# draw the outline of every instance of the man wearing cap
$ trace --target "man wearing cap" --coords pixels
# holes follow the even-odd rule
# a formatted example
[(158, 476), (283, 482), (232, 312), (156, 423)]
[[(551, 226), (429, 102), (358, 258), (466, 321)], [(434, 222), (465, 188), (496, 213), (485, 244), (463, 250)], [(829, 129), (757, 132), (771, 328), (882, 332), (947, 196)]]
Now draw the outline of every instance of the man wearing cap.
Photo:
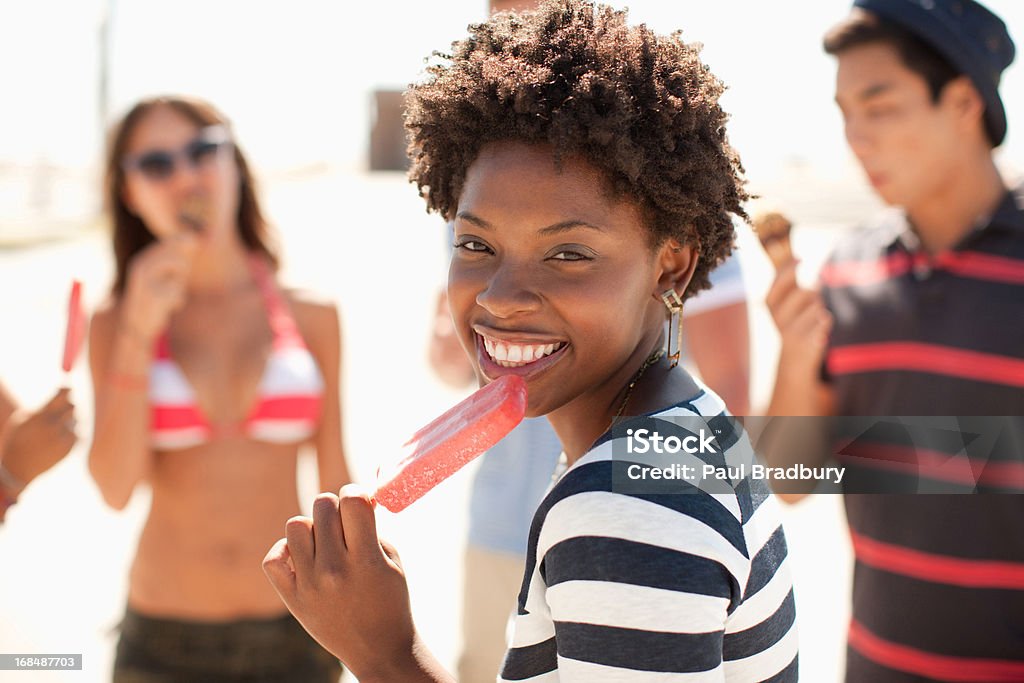
[[(1007, 133), (1007, 118), (998, 91), (1001, 73), (1014, 59), (1014, 46), (1001, 19), (971, 0), (855, 0), (852, 13), (825, 36), (825, 50), (837, 58), (836, 100), (843, 114), (847, 141), (878, 195), (895, 210), (843, 241), (823, 271), (820, 293), (797, 286), (794, 263), (781, 267), (767, 299), (783, 342), (769, 415), (908, 416), (1024, 416), (1024, 192), (1008, 190), (992, 158)], [(997, 493), (1024, 491), (1020, 435), (1010, 430), (990, 438), (991, 450), (958, 474), (964, 481), (924, 481), (920, 442), (882, 442), (873, 457), (860, 459), (897, 476), (916, 476), (919, 490), (956, 484), (973, 495), (845, 495), (845, 503), (854, 550), (853, 613), (848, 636), (847, 678), (848, 683), (902, 683), (910, 681), (1024, 681), (1024, 496)], [(940, 461), (954, 453), (927, 453)]]

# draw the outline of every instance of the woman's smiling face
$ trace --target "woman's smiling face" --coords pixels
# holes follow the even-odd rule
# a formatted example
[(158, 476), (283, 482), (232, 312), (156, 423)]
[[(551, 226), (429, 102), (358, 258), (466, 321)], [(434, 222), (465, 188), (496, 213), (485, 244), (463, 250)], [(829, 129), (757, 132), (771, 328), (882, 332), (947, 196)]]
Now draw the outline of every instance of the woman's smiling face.
[(663, 269), (637, 205), (613, 198), (602, 172), (578, 157), (566, 158), (558, 170), (550, 147), (503, 141), (485, 146), (467, 173), (455, 220), (455, 251), (450, 267), (448, 293), (452, 314), (462, 342), (484, 384), (505, 374), (520, 374), (527, 382), (529, 393), (528, 416), (544, 415), (586, 395), (605, 395), (619, 391), (623, 372), (632, 372), (657, 345), (665, 310), (657, 297), (665, 286)]

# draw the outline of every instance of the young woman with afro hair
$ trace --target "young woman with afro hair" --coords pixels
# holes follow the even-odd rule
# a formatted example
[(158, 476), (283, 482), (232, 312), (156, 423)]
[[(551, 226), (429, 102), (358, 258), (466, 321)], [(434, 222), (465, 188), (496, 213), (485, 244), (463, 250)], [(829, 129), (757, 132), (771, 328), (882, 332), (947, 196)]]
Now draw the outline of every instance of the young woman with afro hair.
[[(749, 441), (729, 419), (721, 400), (676, 365), (676, 323), (683, 300), (708, 285), (708, 275), (734, 248), (733, 218), (745, 219), (743, 169), (724, 132), (727, 117), (717, 101), (725, 88), (678, 33), (666, 37), (627, 23), (626, 13), (580, 0), (551, 0), (533, 12), (496, 14), (428, 66), (426, 78), (409, 92), (411, 174), (429, 208), (455, 224), (455, 247), (447, 291), (454, 322), (482, 385), (510, 373), (527, 381), (529, 416), (547, 415), (562, 443), (566, 465), (534, 517), (512, 643), (500, 677), (508, 681), (796, 681), (797, 646), (793, 597), (777, 503), (762, 481), (733, 481), (717, 488), (699, 480), (634, 481), (629, 472), (652, 471), (628, 453), (631, 434), (642, 429), (715, 434), (708, 451), (675, 460), (723, 468), (751, 457)], [(348, 487), (316, 498), (312, 518), (293, 518), (263, 563), (268, 576), (299, 621), (363, 681), (451, 681), (414, 630), (404, 573), (396, 551), (377, 537), (373, 507), (366, 491)]]

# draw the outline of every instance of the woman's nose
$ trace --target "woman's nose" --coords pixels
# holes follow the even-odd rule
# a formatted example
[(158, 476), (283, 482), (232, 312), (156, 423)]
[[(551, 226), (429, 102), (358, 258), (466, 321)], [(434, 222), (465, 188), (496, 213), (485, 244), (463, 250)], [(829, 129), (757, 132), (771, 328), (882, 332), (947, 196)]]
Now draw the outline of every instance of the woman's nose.
[(537, 310), (541, 304), (541, 298), (537, 293), (537, 278), (531, 276), (531, 271), (521, 265), (511, 264), (504, 264), (494, 271), (488, 281), (486, 286), (476, 297), (476, 303), (498, 318), (507, 318)]

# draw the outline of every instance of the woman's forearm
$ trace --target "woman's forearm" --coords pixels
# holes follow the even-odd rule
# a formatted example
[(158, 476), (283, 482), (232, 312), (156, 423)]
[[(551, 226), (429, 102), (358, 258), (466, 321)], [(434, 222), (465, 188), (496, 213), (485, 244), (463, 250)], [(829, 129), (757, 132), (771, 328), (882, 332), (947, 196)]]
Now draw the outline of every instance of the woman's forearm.
[(94, 436), (89, 455), (89, 469), (106, 502), (114, 508), (121, 509), (127, 504), (136, 485), (147, 475), (152, 455), (149, 443), (149, 423), (148, 374), (152, 353), (145, 343), (125, 331), (119, 331), (116, 336), (108, 369), (103, 376), (94, 376), (96, 404)]

